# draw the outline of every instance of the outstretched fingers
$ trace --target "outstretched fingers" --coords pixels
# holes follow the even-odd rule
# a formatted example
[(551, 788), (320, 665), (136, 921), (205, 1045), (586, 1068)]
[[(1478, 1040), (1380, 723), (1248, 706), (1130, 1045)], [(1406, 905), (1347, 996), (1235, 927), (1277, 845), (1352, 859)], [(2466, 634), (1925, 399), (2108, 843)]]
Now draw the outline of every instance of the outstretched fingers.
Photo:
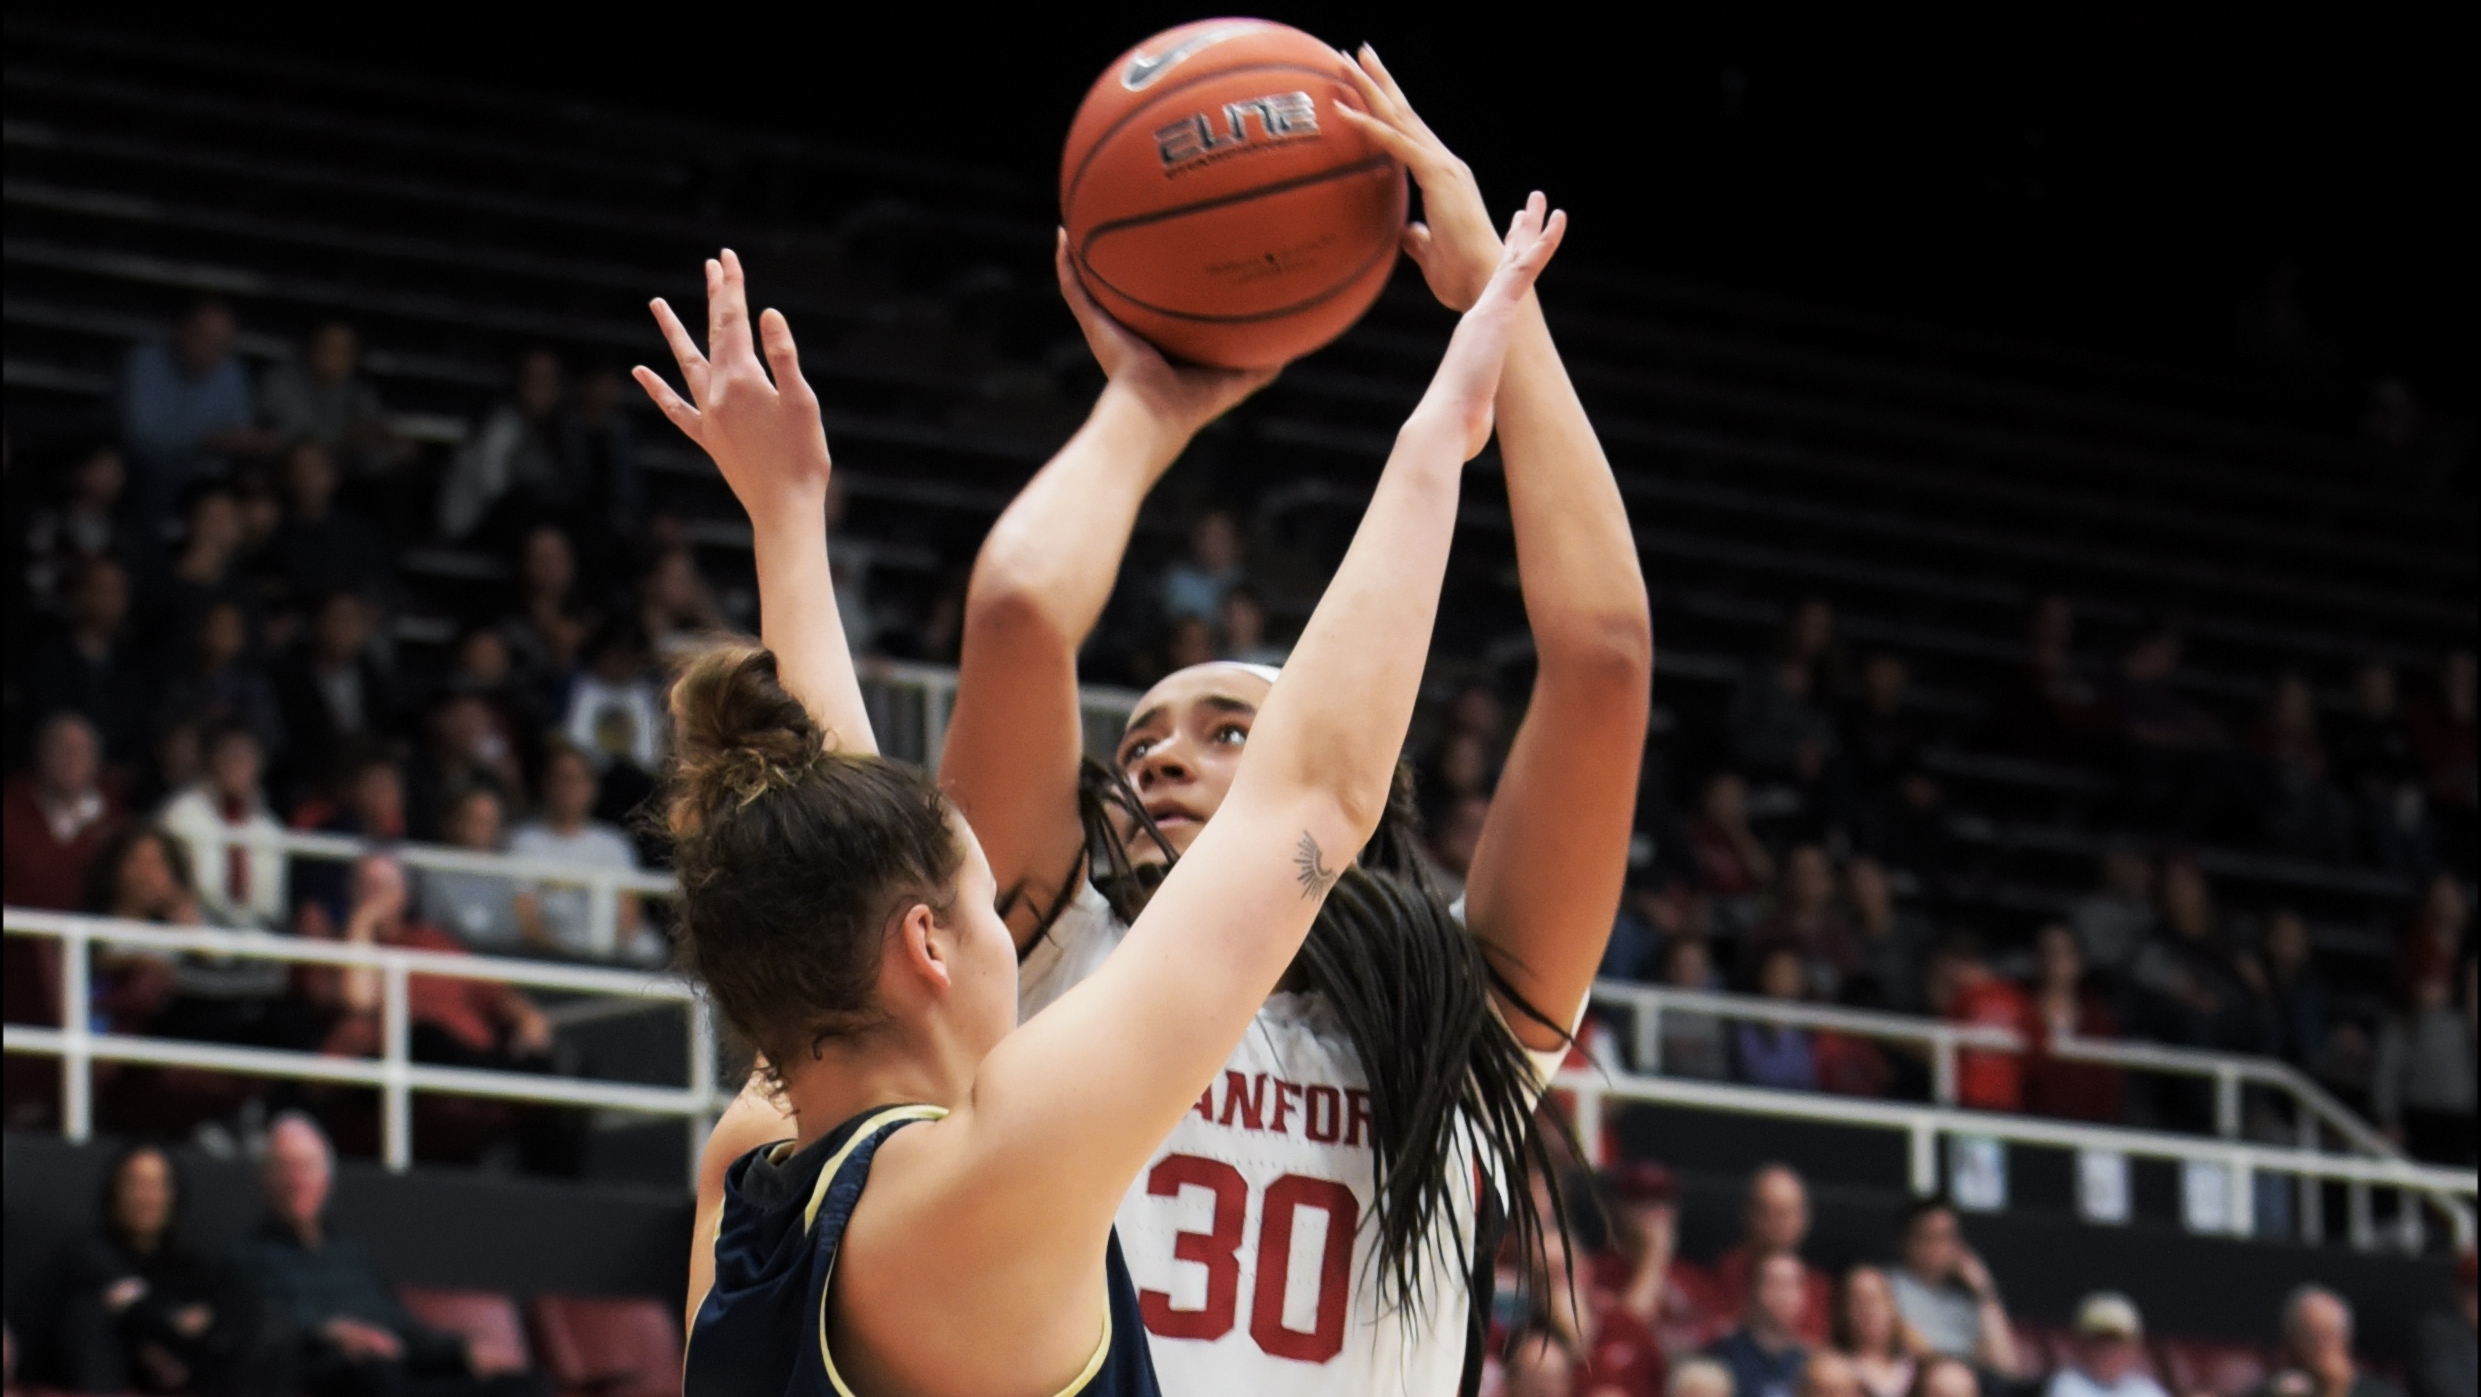
[(744, 357), (755, 358), (750, 329), (745, 280), (737, 254), (728, 248), (708, 263), (710, 324), (709, 353), (718, 365), (734, 365)]
[(814, 397), (801, 372), (798, 353), (788, 321), (780, 311), (770, 308), (761, 313), (759, 320), (759, 338), (779, 392), (806, 402)]
[(632, 376), (664, 415), (694, 441), (699, 439), (702, 416), (698, 409), (683, 399), (652, 369), (642, 364), (632, 369)]
[(658, 296), (649, 305), (668, 346), (673, 352), (691, 396), (703, 401), (710, 367), (707, 360), (667, 301)]

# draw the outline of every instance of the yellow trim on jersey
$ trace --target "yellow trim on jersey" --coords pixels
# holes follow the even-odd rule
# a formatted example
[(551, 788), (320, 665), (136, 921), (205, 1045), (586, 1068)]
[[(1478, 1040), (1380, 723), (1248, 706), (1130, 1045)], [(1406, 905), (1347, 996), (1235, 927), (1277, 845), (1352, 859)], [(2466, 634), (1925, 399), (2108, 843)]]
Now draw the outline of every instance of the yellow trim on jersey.
[[(1083, 1369), (1059, 1391), (1056, 1397), (1073, 1397), (1087, 1386), (1101, 1370), (1109, 1355), (1113, 1339), (1113, 1325), (1107, 1295), (1099, 1342)], [(842, 1378), (833, 1359), (827, 1336), (825, 1306), (822, 1302), (819, 1331), (821, 1355), (826, 1374), (839, 1397), (858, 1397)], [(828, 1283), (831, 1287), (834, 1266), (831, 1261)]]
[(926, 1105), (889, 1107), (864, 1117), (845, 1142), (823, 1166), (814, 1184), (812, 1195), (804, 1210), (804, 1231), (813, 1226), (827, 1190), (849, 1156), (860, 1143), (888, 1123), (899, 1120), (937, 1120), (950, 1114), (946, 1108)]

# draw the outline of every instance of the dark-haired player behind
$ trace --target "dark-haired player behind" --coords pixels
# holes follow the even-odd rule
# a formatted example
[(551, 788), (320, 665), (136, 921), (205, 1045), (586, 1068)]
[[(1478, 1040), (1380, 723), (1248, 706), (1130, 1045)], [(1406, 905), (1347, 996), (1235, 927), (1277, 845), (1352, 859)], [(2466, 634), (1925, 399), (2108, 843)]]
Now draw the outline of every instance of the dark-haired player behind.
[(641, 367), (637, 376), (672, 421), (713, 456), (752, 519), (769, 650), (724, 646), (694, 661), (673, 689), (678, 761), (670, 792), (686, 955), (726, 1020), (755, 1045), (798, 1124), (796, 1138), (747, 1152), (730, 1168), (712, 1241), (711, 1282), (694, 1304), (685, 1382), (690, 1394), (1149, 1394), (1155, 1391), (1137, 1303), (1112, 1232), (1113, 1211), (1162, 1138), (1199, 1098), (1290, 961), (1341, 869), (1377, 828), (1418, 686), (1454, 523), (1461, 468), (1488, 440), (1500, 362), (1519, 303), (1565, 227), (1536, 197), (1511, 225), (1505, 253), (1403, 430), (1352, 546), (1256, 723), (1256, 740), (1218, 814), (1105, 963), (1019, 1028), (1015, 946), (975, 836), (922, 772), (877, 757), (828, 586), (822, 519), (830, 457), (785, 320), (770, 310), (759, 325), (774, 382), (755, 353), (738, 259), (708, 264), (711, 362), (661, 301), (655, 306), (695, 405)]

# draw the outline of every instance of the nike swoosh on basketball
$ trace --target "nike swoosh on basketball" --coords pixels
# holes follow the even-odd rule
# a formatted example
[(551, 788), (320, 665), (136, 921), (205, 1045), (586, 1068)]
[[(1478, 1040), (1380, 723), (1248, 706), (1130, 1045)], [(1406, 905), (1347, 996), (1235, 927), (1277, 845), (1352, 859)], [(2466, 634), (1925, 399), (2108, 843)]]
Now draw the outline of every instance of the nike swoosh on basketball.
[(1193, 36), (1159, 55), (1136, 54), (1129, 62), (1122, 77), (1123, 86), (1129, 90), (1140, 90), (1157, 80), (1166, 69), (1199, 50), (1243, 31), (1239, 26), (1211, 29)]

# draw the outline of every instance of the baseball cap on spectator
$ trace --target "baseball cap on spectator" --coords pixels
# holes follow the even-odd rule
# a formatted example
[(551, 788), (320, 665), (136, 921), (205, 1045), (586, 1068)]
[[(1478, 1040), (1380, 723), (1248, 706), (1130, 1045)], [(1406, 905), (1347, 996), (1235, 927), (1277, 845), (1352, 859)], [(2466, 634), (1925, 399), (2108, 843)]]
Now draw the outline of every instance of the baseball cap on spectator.
[(1679, 1191), (1676, 1178), (1668, 1168), (1658, 1162), (1632, 1159), (1611, 1170), (1609, 1181), (1610, 1194), (1620, 1201), (1634, 1203), (1676, 1203)]
[(2084, 1298), (2077, 1309), (2072, 1327), (2077, 1336), (2089, 1338), (2141, 1339), (2143, 1335), (2141, 1316), (2132, 1301), (2117, 1292), (2097, 1292)]

